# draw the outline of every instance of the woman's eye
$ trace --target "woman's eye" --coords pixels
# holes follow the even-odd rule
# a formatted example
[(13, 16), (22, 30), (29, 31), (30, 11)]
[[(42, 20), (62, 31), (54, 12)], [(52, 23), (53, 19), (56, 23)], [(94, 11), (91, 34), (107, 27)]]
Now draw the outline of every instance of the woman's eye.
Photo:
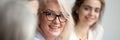
[(48, 12), (47, 11), (46, 16), (50, 16), (51, 18), (51, 16), (54, 17), (57, 15), (53, 12)]
[(89, 10), (91, 9), (87, 7), (83, 8), (88, 11)]
[(98, 13), (98, 10), (95, 10), (96, 13)]
[(64, 17), (63, 14), (58, 15), (61, 17)]
[(46, 15), (52, 15), (52, 13), (50, 12), (46, 12)]
[(99, 9), (95, 9), (95, 12), (98, 13), (101, 11)]

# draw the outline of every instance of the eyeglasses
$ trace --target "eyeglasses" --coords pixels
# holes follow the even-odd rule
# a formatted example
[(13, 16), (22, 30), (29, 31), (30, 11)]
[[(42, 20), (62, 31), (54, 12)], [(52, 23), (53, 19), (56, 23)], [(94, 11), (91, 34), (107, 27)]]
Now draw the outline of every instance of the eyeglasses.
[(58, 15), (55, 14), (55, 12), (49, 9), (47, 10), (42, 11), (43, 14), (44, 12), (46, 16), (49, 21), (53, 21), (54, 20), (58, 17), (59, 21), (61, 22), (65, 22), (67, 20), (63, 15), (62, 13)]

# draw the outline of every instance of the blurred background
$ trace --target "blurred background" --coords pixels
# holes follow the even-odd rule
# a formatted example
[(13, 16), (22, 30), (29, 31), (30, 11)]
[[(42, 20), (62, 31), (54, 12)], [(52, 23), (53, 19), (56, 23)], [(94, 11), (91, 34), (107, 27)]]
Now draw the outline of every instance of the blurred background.
[(105, 0), (106, 4), (105, 12), (102, 20), (102, 24), (104, 28), (104, 33), (103, 40), (120, 40), (120, 0)]

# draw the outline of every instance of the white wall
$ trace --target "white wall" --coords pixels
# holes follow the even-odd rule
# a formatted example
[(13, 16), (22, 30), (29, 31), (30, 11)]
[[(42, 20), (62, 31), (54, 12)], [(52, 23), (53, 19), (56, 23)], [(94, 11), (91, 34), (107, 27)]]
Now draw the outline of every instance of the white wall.
[(103, 17), (102, 24), (104, 28), (104, 35), (103, 40), (120, 40), (120, 0), (105, 0), (106, 4), (105, 12)]

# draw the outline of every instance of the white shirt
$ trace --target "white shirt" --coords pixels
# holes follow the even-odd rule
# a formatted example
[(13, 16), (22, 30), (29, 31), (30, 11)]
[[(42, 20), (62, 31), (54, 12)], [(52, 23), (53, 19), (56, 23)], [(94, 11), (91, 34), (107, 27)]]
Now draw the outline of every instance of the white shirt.
[[(90, 29), (89, 32), (88, 36), (88, 40), (102, 40), (102, 38), (104, 30), (102, 26), (100, 25), (98, 25), (94, 30)], [(77, 40), (77, 38), (75, 34), (75, 32), (72, 32), (70, 37), (69, 40)]]

